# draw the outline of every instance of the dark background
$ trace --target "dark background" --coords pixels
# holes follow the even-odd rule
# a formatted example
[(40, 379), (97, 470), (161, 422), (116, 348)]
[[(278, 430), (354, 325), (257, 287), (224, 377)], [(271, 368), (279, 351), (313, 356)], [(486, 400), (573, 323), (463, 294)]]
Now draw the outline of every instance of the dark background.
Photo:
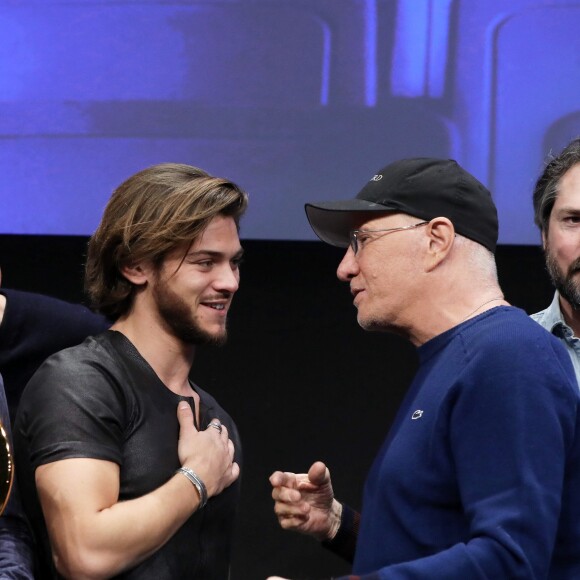
[[(337, 280), (334, 273), (343, 252), (318, 242), (245, 241), (246, 258), (242, 268), (242, 282), (230, 316), (230, 340), (224, 348), (200, 348), (193, 369), (194, 380), (213, 394), (235, 418), (243, 439), (245, 462), (237, 539), (231, 580), (263, 579), (274, 573), (295, 579), (318, 578), (350, 571), (348, 566), (310, 539), (279, 529), (273, 514), (268, 477), (276, 469), (304, 472), (314, 460), (323, 459), (331, 470), (336, 496), (357, 508), (367, 470), (392, 421), (397, 408), (417, 365), (414, 347), (396, 336), (364, 332), (358, 327), (348, 288)], [(48, 294), (71, 302), (83, 301), (81, 278), (86, 237), (0, 235), (0, 259), (3, 286)], [(541, 249), (533, 246), (499, 246), (497, 253), (499, 278), (507, 300), (531, 313), (547, 307), (553, 292), (545, 271)]]

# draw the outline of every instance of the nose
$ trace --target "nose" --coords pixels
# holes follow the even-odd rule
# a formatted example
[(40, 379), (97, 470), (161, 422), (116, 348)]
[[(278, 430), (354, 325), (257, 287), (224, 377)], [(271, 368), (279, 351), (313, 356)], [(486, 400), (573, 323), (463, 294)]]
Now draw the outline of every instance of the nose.
[(348, 282), (358, 274), (359, 270), (358, 263), (352, 247), (349, 246), (346, 252), (337, 269), (337, 276), (340, 280), (344, 282)]
[(233, 294), (238, 290), (240, 277), (238, 266), (233, 266), (230, 264), (225, 264), (219, 269), (219, 273), (214, 282), (214, 286), (217, 291), (232, 293)]

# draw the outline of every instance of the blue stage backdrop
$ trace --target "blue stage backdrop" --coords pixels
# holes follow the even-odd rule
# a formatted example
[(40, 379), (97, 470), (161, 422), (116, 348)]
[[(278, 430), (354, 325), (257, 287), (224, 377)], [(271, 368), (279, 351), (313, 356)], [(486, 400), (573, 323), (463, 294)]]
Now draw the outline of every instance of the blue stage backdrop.
[(4, 0), (0, 6), (0, 198), (0, 233), (85, 235), (93, 232), (112, 189), (130, 174), (152, 164), (168, 161), (189, 163), (238, 182), (251, 196), (251, 207), (241, 230), (246, 239), (314, 239), (302, 212), (304, 201), (352, 196), (379, 167), (402, 156), (454, 157), (492, 189), (499, 209), (502, 244), (536, 244), (540, 240), (532, 220), (531, 189), (546, 156), (580, 133), (580, 0), (389, 0), (210, 0), (167, 2), (160, 0), (61, 0)]

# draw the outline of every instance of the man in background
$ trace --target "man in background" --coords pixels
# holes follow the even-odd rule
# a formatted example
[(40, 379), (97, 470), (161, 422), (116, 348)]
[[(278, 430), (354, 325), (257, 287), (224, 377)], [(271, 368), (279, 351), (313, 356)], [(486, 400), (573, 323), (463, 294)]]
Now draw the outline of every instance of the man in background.
[[(46, 357), (62, 348), (78, 344), (89, 334), (105, 330), (110, 324), (105, 318), (93, 313), (83, 306), (70, 304), (47, 296), (0, 287), (0, 419), (5, 431), (12, 461), (14, 461), (11, 428), (21, 394), (27, 381)], [(34, 542), (21, 503), (17, 483), (14, 481), (3, 513), (0, 519), (0, 579), (27, 580), (34, 578)], [(10, 393), (10, 401), (5, 393)]]
[(226, 338), (227, 314), (239, 283), (239, 265), (242, 253), (238, 235), (238, 222), (247, 205), (247, 197), (235, 184), (188, 165), (161, 164), (137, 173), (118, 187), (110, 199), (100, 224), (89, 243), (84, 285), (95, 308), (114, 322), (111, 329), (49, 358), (28, 383), (19, 406), (15, 428), (15, 448), (23, 500), (41, 554), (40, 578), (73, 577), (110, 577), (147, 579), (202, 578), (220, 580), (228, 576), (234, 518), (238, 502), (241, 447), (234, 422), (213, 398), (188, 379), (197, 344), (222, 344)]
[(577, 378), (580, 382), (580, 304), (580, 138), (572, 141), (557, 155), (548, 162), (534, 189), (533, 198), (535, 223), (540, 229), (545, 256), (547, 270), (556, 290), (551, 304), (544, 310), (532, 315), (532, 318), (561, 340), (566, 347), (572, 361)]
[(0, 373), (3, 375), (10, 416), (13, 423), (22, 392), (27, 383), (37, 369), (48, 356), (62, 349), (79, 344), (88, 336), (100, 333), (110, 327), (111, 323), (104, 317), (94, 313), (84, 306), (70, 303), (52, 297), (10, 288), (0, 288)]
[[(397, 332), (417, 347), (420, 366), (366, 480), (360, 515), (335, 499), (328, 470), (322, 462), (315, 462), (307, 473), (275, 472), (270, 478), (277, 517), (282, 527), (309, 534), (354, 563), (350, 578), (379, 579), (427, 578), (434, 580), (542, 578), (561, 579), (580, 578), (580, 397), (569, 358), (559, 341), (534, 323), (523, 311), (508, 306), (498, 283), (494, 256), (498, 230), (496, 210), (489, 190), (452, 160), (420, 158), (393, 162), (371, 178), (355, 199), (306, 204), (310, 225), (323, 241), (347, 249), (337, 273), (340, 280), (349, 283), (360, 326), (365, 330)], [(343, 396), (361, 397), (366, 384), (362, 375), (351, 393)], [(388, 367), (383, 388), (388, 388)]]

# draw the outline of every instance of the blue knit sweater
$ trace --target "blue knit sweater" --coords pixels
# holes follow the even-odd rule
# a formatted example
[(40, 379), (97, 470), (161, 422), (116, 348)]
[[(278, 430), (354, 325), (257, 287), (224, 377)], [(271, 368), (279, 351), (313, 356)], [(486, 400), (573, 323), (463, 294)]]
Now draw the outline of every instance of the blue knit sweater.
[(570, 359), (560, 342), (516, 308), (498, 307), (447, 331), (419, 348), (420, 366), (391, 430), (370, 471), (365, 488), (362, 515), (352, 574), (363, 578), (451, 580), (502, 579), (580, 579), (580, 400)]

